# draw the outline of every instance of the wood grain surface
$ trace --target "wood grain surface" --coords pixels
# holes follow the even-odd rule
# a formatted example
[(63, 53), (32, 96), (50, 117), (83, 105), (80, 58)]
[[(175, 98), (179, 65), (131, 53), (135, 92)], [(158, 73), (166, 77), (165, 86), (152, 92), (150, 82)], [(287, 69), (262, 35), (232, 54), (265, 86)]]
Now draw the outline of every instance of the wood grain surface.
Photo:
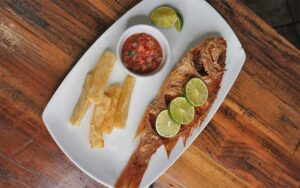
[[(293, 46), (240, 2), (236, 0), (209, 0), (208, 2), (225, 18), (239, 38), (247, 54), (247, 60), (236, 82), (220, 108), (208, 126), (192, 145), (169, 170), (156, 181), (153, 187), (273, 187), (296, 188), (300, 186), (300, 51)], [(54, 92), (71, 68), (95, 40), (115, 21), (138, 2), (137, 0), (39, 0), (0, 0), (0, 187), (104, 187), (78, 169), (60, 150), (48, 133), (41, 119), (41, 113)]]

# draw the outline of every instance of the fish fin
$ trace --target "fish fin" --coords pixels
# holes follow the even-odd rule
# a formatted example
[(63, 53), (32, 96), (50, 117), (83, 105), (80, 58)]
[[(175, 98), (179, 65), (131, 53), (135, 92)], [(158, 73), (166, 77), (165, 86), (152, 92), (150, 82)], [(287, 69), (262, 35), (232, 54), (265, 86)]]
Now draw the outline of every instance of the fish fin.
[(177, 143), (178, 142), (178, 138), (177, 138), (171, 142), (168, 143), (164, 145), (167, 153), (168, 159), (170, 156), (170, 154), (173, 149)]

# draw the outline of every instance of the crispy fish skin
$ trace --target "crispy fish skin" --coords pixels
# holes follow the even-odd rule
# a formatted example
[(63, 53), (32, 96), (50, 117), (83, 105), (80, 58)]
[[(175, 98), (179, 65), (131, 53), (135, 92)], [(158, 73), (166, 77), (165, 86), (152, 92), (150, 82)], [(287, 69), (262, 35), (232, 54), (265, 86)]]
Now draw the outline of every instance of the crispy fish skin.
[[(190, 135), (193, 129), (199, 127), (201, 122), (204, 120), (218, 92), (225, 68), (226, 48), (226, 42), (221, 36), (220, 37), (207, 39), (194, 48), (188, 51), (180, 63), (178, 63), (165, 80), (156, 98), (148, 107), (142, 119), (139, 127), (136, 133), (136, 136), (140, 136), (140, 143), (127, 164), (117, 181), (115, 185), (116, 188), (139, 187), (141, 181), (149, 163), (151, 157), (161, 145), (165, 146), (168, 153), (169, 154), (181, 136), (185, 142)], [(184, 85), (188, 80), (195, 77), (202, 79), (206, 84), (208, 88), (209, 94), (207, 101), (204, 105), (196, 108), (195, 116), (193, 121), (187, 125), (182, 126), (178, 134), (174, 137), (169, 139), (160, 137), (155, 130), (155, 122), (156, 118), (161, 111), (167, 108), (170, 101), (175, 97), (183, 95)]]

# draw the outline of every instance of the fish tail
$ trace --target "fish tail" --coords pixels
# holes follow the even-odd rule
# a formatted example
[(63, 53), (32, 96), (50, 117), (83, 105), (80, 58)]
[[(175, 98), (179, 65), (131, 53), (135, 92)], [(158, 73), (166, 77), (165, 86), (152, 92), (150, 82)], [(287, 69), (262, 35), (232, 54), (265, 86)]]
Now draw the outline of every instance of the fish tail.
[(138, 188), (141, 182), (145, 172), (147, 168), (151, 157), (156, 151), (160, 145), (154, 144), (150, 142), (146, 142), (141, 141), (141, 142), (136, 150), (129, 160), (129, 161), (119, 177), (115, 185), (115, 188)]

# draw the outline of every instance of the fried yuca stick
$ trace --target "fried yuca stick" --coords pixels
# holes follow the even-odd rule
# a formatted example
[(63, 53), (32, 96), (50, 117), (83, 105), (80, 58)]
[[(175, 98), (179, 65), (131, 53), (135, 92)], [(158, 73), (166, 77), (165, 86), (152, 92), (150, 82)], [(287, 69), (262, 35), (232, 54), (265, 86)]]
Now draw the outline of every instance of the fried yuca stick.
[(101, 132), (110, 134), (113, 128), (114, 121), (115, 121), (117, 106), (119, 97), (122, 89), (121, 85), (117, 84), (111, 84), (106, 94), (107, 96), (111, 98), (111, 103), (109, 111), (107, 112), (103, 121), (100, 127), (100, 130)]
[(90, 101), (91, 102), (95, 104), (99, 104), (101, 99), (104, 94), (104, 92), (107, 80), (108, 80), (111, 72), (116, 61), (116, 57), (114, 53), (108, 50), (106, 50), (101, 56), (95, 68), (92, 80), (91, 87), (88, 94), (88, 98)]
[(128, 111), (130, 99), (131, 97), (135, 82), (135, 78), (131, 76), (127, 76), (124, 81), (123, 84), (121, 93), (119, 99), (117, 107), (116, 116), (114, 124), (114, 127), (119, 128), (124, 128), (125, 126), (128, 114)]
[(89, 138), (90, 144), (92, 148), (101, 147), (105, 146), (104, 145), (104, 142), (102, 138), (102, 134), (99, 129), (99, 128), (104, 119), (105, 115), (108, 111), (110, 108), (111, 103), (111, 99), (108, 97), (104, 95), (103, 96), (100, 103), (96, 105), (95, 106), (92, 118), (90, 125), (90, 129)]
[(74, 109), (70, 119), (70, 123), (75, 126), (79, 126), (81, 120), (85, 114), (88, 109), (90, 105), (90, 101), (88, 99), (87, 94), (88, 96), (88, 91), (90, 87), (93, 73), (91, 71), (86, 77), (83, 86), (83, 90), (82, 88), (81, 94)]

